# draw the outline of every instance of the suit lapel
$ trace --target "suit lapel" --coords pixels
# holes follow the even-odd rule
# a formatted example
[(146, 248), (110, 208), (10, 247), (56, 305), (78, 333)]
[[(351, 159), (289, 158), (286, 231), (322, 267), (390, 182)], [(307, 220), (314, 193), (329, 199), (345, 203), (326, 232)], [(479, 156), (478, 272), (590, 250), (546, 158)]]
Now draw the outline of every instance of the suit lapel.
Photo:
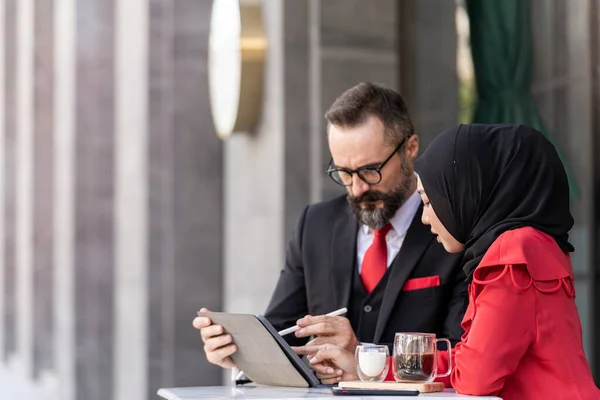
[(356, 244), (358, 228), (358, 223), (348, 208), (335, 223), (331, 244), (330, 263), (330, 269), (331, 273), (330, 278), (330, 288), (333, 292), (333, 296), (336, 308), (347, 307), (349, 303), (353, 271), (356, 255)]
[(375, 343), (379, 342), (398, 296), (405, 282), (415, 267), (418, 261), (433, 239), (432, 235), (428, 227), (421, 223), (421, 219), (422, 205), (413, 219), (400, 250), (392, 263), (381, 306), (380, 312), (375, 331), (374, 338)]

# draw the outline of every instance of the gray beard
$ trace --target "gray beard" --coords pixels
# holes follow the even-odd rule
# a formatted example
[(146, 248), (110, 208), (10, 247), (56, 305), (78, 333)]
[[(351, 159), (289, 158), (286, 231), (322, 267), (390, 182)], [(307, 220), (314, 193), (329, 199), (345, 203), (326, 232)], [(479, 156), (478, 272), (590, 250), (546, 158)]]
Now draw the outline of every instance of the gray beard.
[[(390, 222), (398, 210), (406, 201), (411, 194), (411, 188), (413, 181), (413, 175), (411, 170), (404, 173), (404, 178), (400, 184), (393, 190), (387, 193), (383, 193), (378, 191), (369, 191), (364, 193), (358, 197), (348, 196), (348, 201), (351, 206), (354, 215), (358, 222), (367, 226), (373, 229), (380, 229)], [(378, 200), (382, 200), (384, 204), (381, 208), (375, 207), (374, 201)]]

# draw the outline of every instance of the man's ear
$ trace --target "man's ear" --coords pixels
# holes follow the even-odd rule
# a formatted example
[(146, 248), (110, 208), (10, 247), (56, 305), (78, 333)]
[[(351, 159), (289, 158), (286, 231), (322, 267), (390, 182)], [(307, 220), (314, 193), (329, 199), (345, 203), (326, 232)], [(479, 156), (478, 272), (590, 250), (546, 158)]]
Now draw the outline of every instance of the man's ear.
[(413, 161), (416, 159), (419, 151), (419, 140), (417, 135), (413, 134), (407, 141), (406, 145), (405, 146), (405, 153), (407, 157), (408, 160)]

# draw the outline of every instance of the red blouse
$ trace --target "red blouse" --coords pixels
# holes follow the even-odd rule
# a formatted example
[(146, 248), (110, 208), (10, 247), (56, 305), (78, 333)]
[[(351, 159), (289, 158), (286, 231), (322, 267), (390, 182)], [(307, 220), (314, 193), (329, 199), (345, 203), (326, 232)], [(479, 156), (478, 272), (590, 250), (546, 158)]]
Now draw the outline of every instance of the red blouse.
[[(582, 330), (575, 302), (572, 267), (568, 254), (563, 253), (552, 237), (529, 227), (505, 232), (493, 243), (474, 272), (474, 278), (469, 288), (469, 304), (461, 326), (465, 331), (460, 343), (453, 349), (453, 370), (450, 378), (440, 379), (448, 386), (452, 386), (458, 393), (474, 395), (497, 395), (505, 400), (522, 399), (570, 399), (600, 399), (600, 390), (595, 386), (582, 344)], [(448, 366), (448, 353), (441, 350), (438, 354), (438, 369), (442, 374)]]

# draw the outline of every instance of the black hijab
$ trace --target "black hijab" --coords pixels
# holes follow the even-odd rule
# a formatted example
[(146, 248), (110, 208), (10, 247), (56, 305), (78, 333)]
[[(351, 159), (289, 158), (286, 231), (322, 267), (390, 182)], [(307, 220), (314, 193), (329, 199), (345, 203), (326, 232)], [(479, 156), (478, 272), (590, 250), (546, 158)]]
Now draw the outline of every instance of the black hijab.
[(568, 233), (574, 223), (569, 210), (569, 188), (565, 171), (554, 147), (540, 132), (527, 126), (510, 124), (489, 125), (485, 124), (459, 125), (442, 133), (429, 145), (426, 151), (416, 162), (415, 167), (427, 195), (439, 219), (452, 236), (465, 246), (463, 269), (470, 282), (472, 273), (490, 246), (503, 232), (525, 226), (529, 226), (552, 236), (564, 252), (572, 252), (575, 248), (568, 242)]

